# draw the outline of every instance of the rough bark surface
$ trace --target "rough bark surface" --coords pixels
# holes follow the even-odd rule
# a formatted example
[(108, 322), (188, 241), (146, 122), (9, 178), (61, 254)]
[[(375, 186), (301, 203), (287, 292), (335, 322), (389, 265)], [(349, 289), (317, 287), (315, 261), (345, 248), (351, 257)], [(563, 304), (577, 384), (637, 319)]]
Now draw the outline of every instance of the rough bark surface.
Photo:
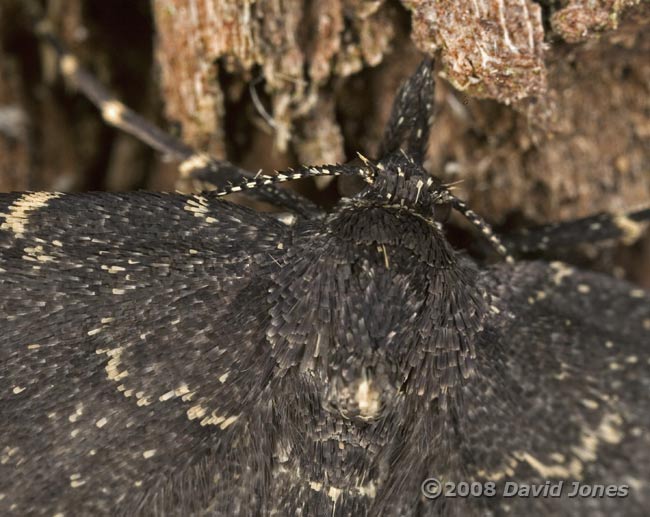
[[(572, 218), (602, 210), (620, 211), (650, 199), (650, 2), (642, 0), (475, 0), (464, 2), (421, 0), (334, 0), (326, 3), (301, 0), (177, 0), (93, 2), (80, 0), (42, 0), (41, 4), (66, 44), (128, 104), (198, 148), (227, 158), (251, 170), (281, 168), (297, 164), (351, 160), (357, 151), (373, 155), (399, 82), (412, 72), (424, 51), (436, 55), (440, 79), (436, 99), (438, 114), (431, 141), (429, 164), (431, 171), (448, 181), (463, 180), (458, 192), (492, 222), (506, 227)], [(56, 78), (51, 57), (31, 34), (26, 1), (0, 0), (0, 189), (173, 189), (177, 178), (175, 164), (165, 163), (131, 139), (105, 127), (92, 107)], [(650, 285), (647, 239), (626, 252), (611, 251), (601, 266)], [(336, 198), (336, 188), (300, 186), (313, 198), (327, 205)]]
[(474, 0), (470, 2), (458, 2), (453, 0), (431, 1), (415, 1), (405, 0), (404, 4), (410, 8), (413, 14), (413, 39), (422, 51), (432, 54), (440, 50), (444, 75), (457, 89), (477, 97), (494, 99), (507, 104), (531, 97), (536, 98), (543, 96), (547, 92), (546, 69), (544, 63), (544, 33), (542, 23), (542, 11), (539, 5), (529, 0)]
[[(361, 70), (365, 66), (374, 66), (380, 63), (394, 32), (390, 9), (380, 0), (339, 0), (319, 2), (261, 0), (257, 1), (221, 0), (163, 0), (153, 3), (158, 39), (158, 55), (167, 116), (183, 123), (183, 137), (193, 145), (210, 148), (215, 153), (224, 155), (224, 94), (235, 100), (249, 91), (241, 85), (231, 85), (226, 92), (219, 75), (235, 75), (239, 81), (264, 80), (263, 89), (270, 99), (271, 124), (278, 149), (284, 152), (294, 132), (304, 141), (297, 149), (304, 162), (325, 156), (339, 160), (343, 158), (342, 138), (335, 123), (331, 94), (320, 90), (332, 76), (346, 77)], [(319, 120), (323, 125), (314, 131), (313, 119)]]
[(554, 32), (569, 43), (575, 43), (583, 41), (597, 34), (617, 28), (622, 14), (630, 7), (638, 5), (643, 0), (564, 0), (562, 8), (555, 12), (551, 18), (551, 24)]

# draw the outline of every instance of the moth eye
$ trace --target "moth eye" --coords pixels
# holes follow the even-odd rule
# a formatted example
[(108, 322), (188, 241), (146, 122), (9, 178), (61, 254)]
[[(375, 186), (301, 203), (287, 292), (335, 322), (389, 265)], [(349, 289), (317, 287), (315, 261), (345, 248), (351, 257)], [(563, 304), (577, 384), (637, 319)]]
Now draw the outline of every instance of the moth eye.
[(439, 204), (434, 204), (434, 220), (443, 223), (447, 222), (450, 216), (452, 207), (451, 203), (443, 203)]

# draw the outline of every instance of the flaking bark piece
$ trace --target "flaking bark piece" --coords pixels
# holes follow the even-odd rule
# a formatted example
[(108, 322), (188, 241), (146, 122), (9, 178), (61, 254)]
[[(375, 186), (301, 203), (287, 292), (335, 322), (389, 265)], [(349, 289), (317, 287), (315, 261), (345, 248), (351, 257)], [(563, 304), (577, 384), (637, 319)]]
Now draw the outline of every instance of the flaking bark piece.
[(563, 2), (565, 6), (551, 15), (551, 24), (553, 31), (567, 42), (576, 43), (584, 41), (593, 35), (618, 28), (621, 14), (629, 8), (641, 4), (640, 0), (571, 0)]
[[(319, 88), (331, 78), (348, 76), (359, 71), (367, 64), (379, 64), (394, 35), (393, 17), (387, 15), (383, 0), (334, 0), (330, 2), (305, 2), (301, 0), (288, 0), (281, 3), (265, 0), (240, 2), (232, 0), (162, 0), (153, 4), (158, 40), (157, 58), (160, 65), (167, 117), (182, 123), (184, 141), (196, 147), (207, 149), (218, 155), (224, 155), (224, 137), (222, 124), (228, 92), (223, 92), (218, 73), (223, 70), (247, 81), (260, 75), (265, 81), (260, 87), (269, 95), (269, 110), (273, 119), (276, 144), (281, 151), (286, 150), (297, 119), (308, 115), (316, 108)], [(337, 124), (333, 117), (330, 124)]]
[(475, 0), (467, 2), (458, 2), (453, 0), (427, 1), (403, 0), (403, 4), (413, 12), (413, 39), (420, 49), (430, 54), (440, 49), (445, 77), (457, 88), (479, 98), (490, 98), (508, 104), (530, 97), (542, 97), (546, 92), (547, 86), (543, 39), (544, 35), (540, 6), (530, 0)]

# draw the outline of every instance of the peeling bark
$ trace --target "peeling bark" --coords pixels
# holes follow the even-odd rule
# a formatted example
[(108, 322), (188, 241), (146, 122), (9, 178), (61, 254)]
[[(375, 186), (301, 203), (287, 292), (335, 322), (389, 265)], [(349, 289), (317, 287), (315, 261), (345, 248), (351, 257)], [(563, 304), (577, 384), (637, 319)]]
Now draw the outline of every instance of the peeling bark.
[[(301, 0), (285, 0), (281, 2), (270, 0), (162, 0), (153, 3), (158, 37), (158, 57), (168, 118), (181, 122), (185, 140), (196, 146), (209, 149), (220, 156), (225, 153), (222, 123), (224, 113), (224, 91), (219, 80), (219, 74), (235, 74), (247, 80), (260, 77), (264, 79), (264, 89), (269, 96), (277, 146), (280, 151), (285, 151), (293, 135), (294, 122), (313, 113), (318, 103), (319, 90), (331, 77), (345, 77), (357, 72), (365, 66), (378, 64), (387, 50), (393, 33), (392, 21), (382, 1), (336, 0), (329, 2), (305, 2)], [(242, 89), (232, 88), (231, 95), (242, 94)], [(335, 123), (331, 117), (325, 124), (332, 127)]]
[(529, 97), (543, 97), (547, 90), (545, 65), (543, 61), (544, 51), (541, 7), (530, 0), (476, 0), (461, 2), (450, 0), (438, 0), (420, 1), (404, 0), (404, 4), (413, 11), (413, 38), (420, 49), (430, 54), (440, 51), (445, 76), (457, 89), (480, 98), (491, 98), (507, 104)]
[[(447, 169), (455, 179), (464, 178), (464, 183), (459, 187), (477, 209), (498, 221), (514, 211), (530, 221), (560, 220), (604, 210), (619, 210), (648, 201), (650, 197), (650, 68), (650, 34), (640, 31), (628, 42), (629, 48), (605, 40), (577, 49), (557, 51), (549, 61), (549, 97), (554, 106), (554, 115), (548, 132), (531, 131), (525, 116), (493, 103), (478, 103), (451, 90), (445, 92), (440, 118), (446, 132), (434, 135), (432, 143), (433, 169)], [(484, 195), (487, 193), (507, 192), (507, 195)]]
[(555, 33), (570, 43), (578, 43), (600, 33), (617, 29), (623, 12), (630, 8), (639, 4), (641, 0), (570, 0), (561, 2), (566, 5), (551, 16), (551, 24)]

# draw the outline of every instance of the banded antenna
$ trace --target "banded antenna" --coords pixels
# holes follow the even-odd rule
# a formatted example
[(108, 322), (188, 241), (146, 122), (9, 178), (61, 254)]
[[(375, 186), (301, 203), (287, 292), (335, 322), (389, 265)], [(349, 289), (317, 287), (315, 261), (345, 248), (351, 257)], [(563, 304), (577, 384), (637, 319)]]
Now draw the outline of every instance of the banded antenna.
[[(217, 197), (222, 197), (231, 194), (285, 182), (309, 178), (325, 176), (357, 176), (372, 184), (376, 173), (368, 161), (364, 161), (365, 165), (360, 167), (341, 164), (316, 166), (304, 166), (283, 172), (277, 171), (277, 175), (273, 176), (265, 175), (259, 175), (238, 185), (230, 185), (212, 194)], [(514, 260), (501, 240), (494, 232), (490, 225), (480, 216), (468, 207), (466, 203), (454, 196), (445, 185), (430, 185), (427, 190), (437, 193), (441, 203), (451, 202), (453, 208), (463, 215), (472, 225), (478, 229), (496, 251), (500, 255), (509, 263), (513, 264)]]

